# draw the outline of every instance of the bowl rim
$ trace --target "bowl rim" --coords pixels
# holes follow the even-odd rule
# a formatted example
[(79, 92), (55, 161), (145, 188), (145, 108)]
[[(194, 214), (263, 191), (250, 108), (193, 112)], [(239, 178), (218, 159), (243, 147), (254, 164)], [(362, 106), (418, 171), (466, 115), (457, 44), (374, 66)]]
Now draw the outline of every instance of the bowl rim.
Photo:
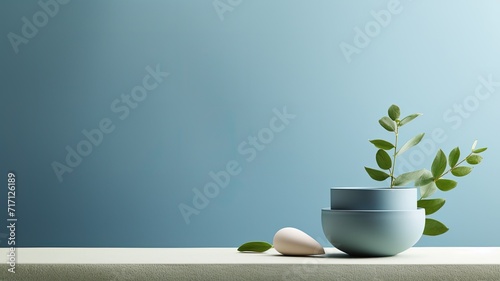
[(400, 191), (407, 190), (414, 190), (418, 188), (416, 187), (392, 187), (394, 188), (386, 187), (359, 187), (353, 186), (351, 187), (346, 186), (342, 187), (330, 187), (330, 190), (361, 190), (365, 191), (382, 190), (396, 190)]
[(418, 207), (415, 209), (390, 210), (346, 210), (326, 208), (321, 208), (322, 212), (342, 213), (386, 213), (405, 212), (417, 212), (424, 211), (425, 213), (425, 208)]

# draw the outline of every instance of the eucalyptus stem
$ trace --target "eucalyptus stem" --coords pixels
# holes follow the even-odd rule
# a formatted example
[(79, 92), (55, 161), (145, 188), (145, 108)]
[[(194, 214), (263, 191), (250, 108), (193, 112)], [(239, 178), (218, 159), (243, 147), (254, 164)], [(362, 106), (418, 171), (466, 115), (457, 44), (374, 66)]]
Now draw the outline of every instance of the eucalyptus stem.
[(395, 131), (395, 140), (393, 158), (393, 163), (392, 168), (390, 172), (391, 183), (390, 184), (390, 188), (393, 188), (394, 186), (394, 182), (395, 178), (394, 177), (394, 173), (396, 165), (397, 146), (398, 144), (398, 131), (399, 127), (397, 123), (396, 125)]
[(450, 172), (455, 168), (457, 167), (469, 158), (473, 153), (472, 151), (470, 154), (469, 152), (469, 156), (468, 154), (464, 159), (460, 161), (448, 170), (443, 173), (438, 179), (434, 179), (437, 180), (441, 178)]
[[(462, 177), (467, 175), (473, 170), (473, 166), (463, 165), (464, 162), (471, 165), (475, 165), (480, 164), (483, 158), (479, 154), (485, 151), (488, 147), (476, 148), (477, 141), (474, 142), (471, 148), (472, 152), (460, 161), (460, 151), (459, 147), (455, 147), (447, 156), (441, 149), (439, 149), (432, 163), (430, 170), (423, 169), (405, 172), (396, 176), (395, 173), (397, 157), (402, 155), (407, 150), (419, 144), (424, 136), (424, 132), (416, 135), (398, 147), (399, 135), (399, 128), (407, 124), (422, 114), (416, 113), (400, 118), (401, 111), (397, 105), (392, 104), (387, 111), (387, 115), (380, 118), (377, 122), (387, 131), (394, 134), (394, 142), (382, 139), (368, 140), (378, 149), (376, 153), (375, 158), (378, 168), (364, 167), (369, 176), (373, 179), (380, 182), (385, 181), (390, 177), (390, 188), (397, 186), (404, 186), (412, 182), (420, 191), (420, 197), (417, 203), (417, 207), (425, 209), (426, 216), (432, 214), (441, 208), (444, 204), (446, 200), (440, 198), (428, 199), (436, 190), (447, 191), (454, 189), (457, 185), (457, 181), (443, 177), (450, 174), (456, 177)], [(444, 224), (434, 219), (426, 218), (425, 222), (424, 235), (439, 235), (444, 233), (449, 230)], [(389, 154), (393, 152), (392, 156)]]

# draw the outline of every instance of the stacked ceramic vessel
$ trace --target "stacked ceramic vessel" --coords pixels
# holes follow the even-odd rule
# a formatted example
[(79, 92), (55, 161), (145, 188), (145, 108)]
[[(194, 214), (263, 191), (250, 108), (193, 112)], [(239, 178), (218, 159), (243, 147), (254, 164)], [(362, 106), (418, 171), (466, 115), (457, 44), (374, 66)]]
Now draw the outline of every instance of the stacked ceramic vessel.
[(392, 256), (406, 250), (414, 245), (420, 238), (423, 232), (425, 224), (425, 210), (417, 207), (417, 188), (375, 188), (353, 187), (333, 187), (330, 196), (331, 201), (330, 208), (322, 209), (322, 225), (324, 233), (333, 246), (350, 255), (357, 256)]

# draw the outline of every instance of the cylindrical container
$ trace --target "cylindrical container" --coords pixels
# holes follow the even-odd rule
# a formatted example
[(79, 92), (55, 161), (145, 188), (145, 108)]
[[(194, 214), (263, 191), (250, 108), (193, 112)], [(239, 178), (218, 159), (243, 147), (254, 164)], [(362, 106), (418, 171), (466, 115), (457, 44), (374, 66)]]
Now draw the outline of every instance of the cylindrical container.
[(331, 209), (334, 210), (417, 210), (417, 188), (380, 188), (358, 187), (333, 187), (331, 190)]

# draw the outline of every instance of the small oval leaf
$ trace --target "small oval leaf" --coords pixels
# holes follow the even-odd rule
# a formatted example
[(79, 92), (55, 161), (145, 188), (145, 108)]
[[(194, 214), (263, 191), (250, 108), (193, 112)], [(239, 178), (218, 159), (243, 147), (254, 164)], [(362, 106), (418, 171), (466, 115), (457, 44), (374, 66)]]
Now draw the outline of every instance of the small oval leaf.
[(449, 230), (444, 224), (436, 220), (428, 218), (426, 218), (425, 222), (424, 235), (435, 236), (443, 234)]
[(435, 198), (437, 199), (422, 199), (417, 201), (417, 207), (424, 208), (425, 210), (425, 214), (428, 215), (432, 214), (439, 210), (445, 203), (445, 200), (440, 198)]
[(481, 148), (475, 149), (474, 148), (473, 153), (479, 153), (483, 152), (487, 150), (487, 147), (483, 147), (485, 148)]
[(379, 167), (382, 169), (388, 170), (389, 169), (392, 167), (392, 161), (389, 155), (385, 150), (381, 149), (379, 149), (376, 154), (376, 161)]
[(387, 141), (379, 139), (374, 139), (376, 140), (370, 140), (371, 143), (375, 145), (375, 147), (379, 148), (380, 149), (389, 150), (395, 147), (394, 146), (392, 143), (391, 143)]
[(459, 147), (455, 147), (454, 149), (450, 151), (448, 159), (450, 168), (453, 168), (457, 163), (459, 159), (460, 155), (460, 151)]
[(477, 143), (479, 141), (475, 140), (471, 148), (472, 151), (476, 149)]
[(408, 116), (407, 116), (400, 121), (399, 125), (402, 126), (408, 123), (413, 120), (417, 117), (421, 115), (422, 114), (418, 113), (416, 114), (412, 114)]
[(425, 170), (416, 170), (418, 171), (409, 172), (399, 175), (394, 181), (394, 185), (397, 186), (401, 186), (413, 181), (415, 181), (419, 179), (424, 171)]
[(456, 167), (451, 170), (451, 172), (454, 176), (458, 177), (462, 177), (467, 175), (472, 171), (472, 167), (460, 166), (461, 167)]
[(457, 182), (453, 180), (447, 179), (439, 179), (436, 181), (436, 185), (440, 190), (444, 191), (448, 191), (456, 187), (457, 186)]
[(388, 110), (388, 116), (394, 121), (396, 121), (400, 116), (400, 108), (396, 105), (394, 104), (390, 106)]
[(366, 167), (365, 168), (365, 169), (371, 178), (378, 181), (382, 181), (388, 178), (390, 175), (382, 171)]
[(248, 242), (241, 245), (237, 250), (241, 252), (264, 252), (268, 250), (273, 247), (272, 245), (266, 242), (260, 241), (251, 241), (253, 242)]
[(415, 186), (423, 186), (428, 184), (434, 181), (434, 179), (431, 172), (423, 168), (421, 176), (415, 181)]
[(420, 186), (420, 188), (421, 198), (425, 198), (429, 197), (437, 191), (437, 188), (435, 183), (433, 182), (435, 181), (431, 181), (431, 182), (425, 185)]
[(433, 161), (431, 168), (432, 176), (433, 174), (434, 178), (438, 178), (442, 175), (446, 168), (447, 164), (447, 160), (446, 156), (442, 150), (440, 149), (437, 153)]
[(468, 164), (475, 165), (479, 164), (482, 160), (483, 159), (482, 156), (474, 154), (466, 158), (466, 160)]
[(425, 134), (423, 133), (420, 134), (415, 136), (405, 143), (397, 153), (397, 155), (399, 155), (403, 153), (407, 150), (416, 145), (421, 141)]
[(380, 125), (385, 129), (388, 131), (392, 132), (395, 131), (396, 125), (396, 123), (388, 117), (384, 116), (379, 121)]

